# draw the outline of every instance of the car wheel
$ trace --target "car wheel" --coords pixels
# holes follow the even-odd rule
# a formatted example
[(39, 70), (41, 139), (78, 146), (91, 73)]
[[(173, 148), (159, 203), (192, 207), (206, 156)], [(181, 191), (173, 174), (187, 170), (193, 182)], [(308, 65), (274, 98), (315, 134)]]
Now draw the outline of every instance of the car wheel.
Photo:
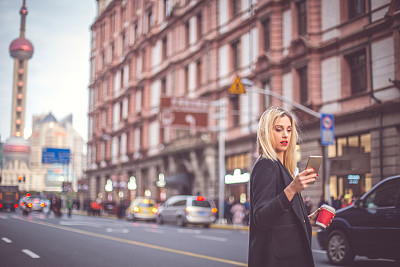
[(185, 227), (186, 226), (183, 218), (181, 217), (183, 216), (178, 216), (176, 222), (177, 222), (177, 226), (181, 227)]
[(336, 230), (331, 233), (328, 238), (327, 251), (327, 253), (329, 260), (332, 264), (339, 265), (343, 265), (348, 264), (353, 261), (354, 257), (354, 255), (351, 250), (350, 245), (346, 236), (343, 232)]
[(204, 224), (204, 228), (209, 228), (210, 226), (210, 224)]

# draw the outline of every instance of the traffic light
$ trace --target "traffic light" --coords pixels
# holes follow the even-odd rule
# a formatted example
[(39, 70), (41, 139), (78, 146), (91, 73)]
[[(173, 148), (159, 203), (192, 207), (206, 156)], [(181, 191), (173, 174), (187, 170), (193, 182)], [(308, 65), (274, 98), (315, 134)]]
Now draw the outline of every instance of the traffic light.
[(18, 177), (18, 181), (19, 183), (22, 182), (22, 178), (23, 179), (21, 175), (19, 176)]

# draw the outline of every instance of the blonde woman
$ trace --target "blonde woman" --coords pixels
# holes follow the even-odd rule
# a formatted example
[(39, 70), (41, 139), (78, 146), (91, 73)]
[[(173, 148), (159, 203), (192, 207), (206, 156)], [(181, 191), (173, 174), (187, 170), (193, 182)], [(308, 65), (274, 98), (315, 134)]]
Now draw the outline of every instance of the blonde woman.
[(300, 194), (311, 183), (315, 181), (317, 176), (312, 169), (306, 170), (294, 177), (294, 172), (296, 167), (295, 150), (298, 136), (295, 119), (289, 112), (279, 108), (271, 107), (263, 113), (260, 119), (257, 134), (257, 146), (260, 157), (253, 167), (250, 180), (250, 229), (248, 267), (268, 266), (279, 267), (283, 266), (310, 267), (314, 266), (311, 244), (312, 231), (311, 226), (315, 224), (320, 209), (308, 216), (303, 200)]

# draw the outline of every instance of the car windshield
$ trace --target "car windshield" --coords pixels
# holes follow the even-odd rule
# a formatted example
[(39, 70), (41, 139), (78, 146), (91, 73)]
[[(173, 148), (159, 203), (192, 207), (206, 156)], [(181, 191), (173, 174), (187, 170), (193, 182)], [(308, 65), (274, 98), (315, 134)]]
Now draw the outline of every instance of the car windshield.
[(152, 203), (143, 203), (141, 202), (137, 205), (140, 207), (154, 207), (154, 204)]
[(192, 202), (192, 206), (198, 207), (202, 207), (211, 208), (211, 206), (210, 202), (206, 201), (201, 201), (193, 200)]

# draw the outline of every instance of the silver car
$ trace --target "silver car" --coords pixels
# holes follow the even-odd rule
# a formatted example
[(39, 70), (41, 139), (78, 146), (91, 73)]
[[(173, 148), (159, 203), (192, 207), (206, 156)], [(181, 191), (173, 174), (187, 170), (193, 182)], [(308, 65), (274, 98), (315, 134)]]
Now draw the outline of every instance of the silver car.
[(212, 199), (201, 196), (178, 195), (180, 196), (174, 196), (168, 199), (163, 205), (159, 207), (158, 219), (158, 223), (162, 224), (165, 222), (173, 222), (180, 226), (184, 227), (188, 224), (204, 225), (206, 227), (215, 222), (217, 209)]

